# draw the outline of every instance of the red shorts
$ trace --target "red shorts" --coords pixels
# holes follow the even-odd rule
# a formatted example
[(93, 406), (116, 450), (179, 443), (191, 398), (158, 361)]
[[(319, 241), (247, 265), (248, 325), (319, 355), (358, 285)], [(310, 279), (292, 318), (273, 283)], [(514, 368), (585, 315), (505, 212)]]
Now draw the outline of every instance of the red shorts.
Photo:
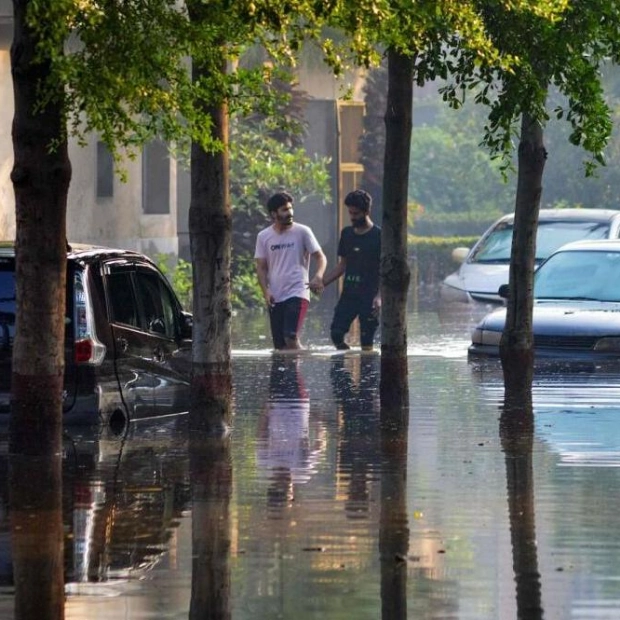
[(291, 339), (298, 337), (301, 331), (309, 303), (305, 298), (293, 297), (277, 303), (270, 309), (270, 322), (274, 348), (278, 350), (286, 348), (286, 338)]

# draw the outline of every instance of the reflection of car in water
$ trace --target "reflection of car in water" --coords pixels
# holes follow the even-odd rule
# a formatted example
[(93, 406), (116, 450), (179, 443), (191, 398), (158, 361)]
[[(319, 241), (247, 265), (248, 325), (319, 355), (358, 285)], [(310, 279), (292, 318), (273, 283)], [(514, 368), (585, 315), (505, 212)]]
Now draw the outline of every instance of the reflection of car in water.
[[(508, 282), (514, 215), (506, 215), (498, 220), (484, 233), (471, 250), (464, 248), (457, 248), (453, 253), (453, 258), (462, 263), (458, 270), (446, 277), (440, 288), (440, 298), (443, 303), (459, 302), (463, 303), (478, 302), (499, 304), (503, 302), (498, 293), (499, 286)], [(620, 211), (600, 209), (540, 209), (536, 245), (536, 262), (537, 266), (559, 247), (570, 242), (585, 239), (616, 239), (620, 237)]]
[[(620, 466), (620, 362), (610, 362), (605, 364), (559, 363), (553, 360), (543, 359), (535, 363), (532, 397), (536, 437), (543, 442), (555, 453), (559, 455), (559, 466), (608, 467), (616, 468)], [(504, 392), (503, 375), (499, 360), (488, 358), (470, 362), (472, 376), (487, 396), (496, 400), (501, 405)]]
[[(71, 583), (104, 582), (121, 578), (139, 578), (162, 558), (179, 519), (190, 503), (189, 461), (184, 416), (177, 417), (153, 427), (146, 427), (146, 422), (130, 427), (130, 433), (123, 439), (110, 434), (108, 438), (84, 434), (65, 435), (63, 450), (63, 520), (65, 536), (65, 580), (71, 592)], [(0, 456), (0, 585), (12, 584), (7, 476), (8, 458), (5, 445)]]
[[(535, 274), (534, 285), (533, 332), (536, 357), (578, 358), (594, 360), (620, 359), (620, 240), (601, 241), (581, 241), (564, 246), (550, 257)], [(473, 331), (470, 355), (498, 356), (500, 339), (504, 328), (506, 310), (501, 308), (487, 315)]]
[[(65, 423), (96, 424), (102, 421), (121, 429), (127, 420), (183, 412), (188, 410), (191, 352), (191, 316), (184, 312), (170, 285), (156, 266), (145, 256), (131, 251), (75, 244), (67, 252), (67, 275), (64, 396), (63, 409)], [(0, 420), (9, 413), (12, 347), (15, 331), (15, 251), (12, 243), (0, 242)]]

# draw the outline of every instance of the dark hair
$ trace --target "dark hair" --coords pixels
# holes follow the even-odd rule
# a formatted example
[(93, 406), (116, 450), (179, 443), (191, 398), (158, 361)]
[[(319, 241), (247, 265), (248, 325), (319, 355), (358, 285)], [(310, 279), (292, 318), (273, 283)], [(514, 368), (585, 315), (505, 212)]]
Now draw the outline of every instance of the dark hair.
[(355, 190), (347, 194), (345, 198), (344, 203), (347, 207), (354, 207), (366, 212), (370, 211), (372, 204), (372, 198), (370, 194), (364, 190)]
[(292, 196), (286, 191), (282, 191), (277, 193), (270, 197), (267, 203), (267, 209), (269, 213), (276, 211), (281, 207), (289, 203), (293, 204), (294, 200)]

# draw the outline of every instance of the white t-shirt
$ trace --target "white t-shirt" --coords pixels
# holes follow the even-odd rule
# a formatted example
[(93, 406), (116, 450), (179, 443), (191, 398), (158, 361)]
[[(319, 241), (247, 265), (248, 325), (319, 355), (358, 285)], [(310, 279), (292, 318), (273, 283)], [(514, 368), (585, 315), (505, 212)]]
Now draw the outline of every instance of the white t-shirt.
[(277, 232), (272, 225), (258, 233), (256, 242), (255, 259), (266, 259), (268, 270), (268, 284), (270, 292), (277, 304), (292, 297), (310, 299), (310, 292), (308, 287), (310, 255), (321, 249), (311, 229), (307, 226), (294, 222), (290, 228), (282, 232)]

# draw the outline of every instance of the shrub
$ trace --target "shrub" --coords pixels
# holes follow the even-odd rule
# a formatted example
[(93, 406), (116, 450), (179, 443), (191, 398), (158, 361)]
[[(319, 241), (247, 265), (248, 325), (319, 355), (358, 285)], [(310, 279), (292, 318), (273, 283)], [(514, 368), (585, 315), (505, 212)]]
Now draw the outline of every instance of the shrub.
[(445, 237), (422, 237), (410, 235), (408, 239), (412, 273), (412, 286), (424, 284), (435, 284), (440, 282), (457, 268), (457, 264), (453, 261), (451, 256), (452, 250), (458, 247), (471, 247), (478, 240), (479, 236)]

